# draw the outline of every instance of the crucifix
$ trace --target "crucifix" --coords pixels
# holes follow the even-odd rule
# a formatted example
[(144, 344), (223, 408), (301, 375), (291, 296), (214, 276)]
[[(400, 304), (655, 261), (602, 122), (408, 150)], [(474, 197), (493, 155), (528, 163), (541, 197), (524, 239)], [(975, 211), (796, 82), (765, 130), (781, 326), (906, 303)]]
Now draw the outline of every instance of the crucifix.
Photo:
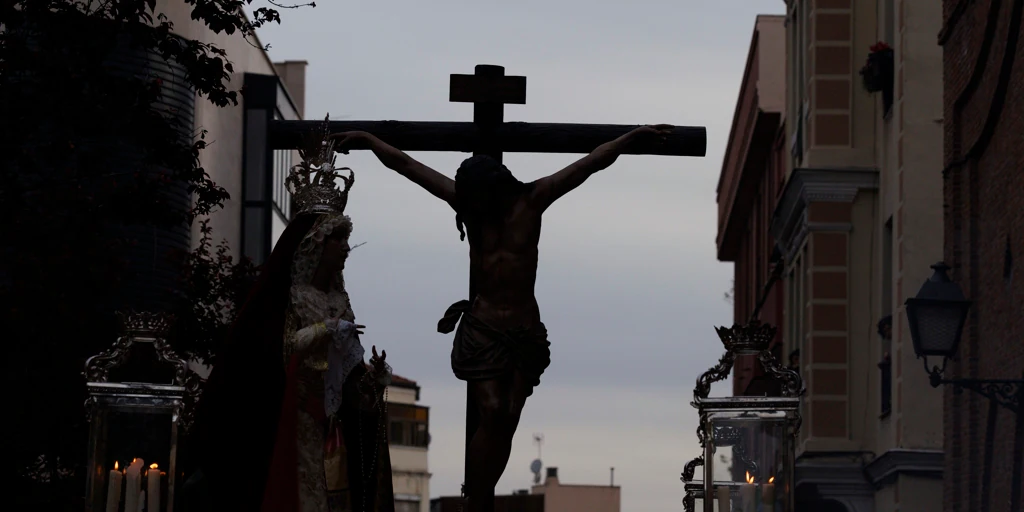
[[(461, 233), (464, 215), (471, 245), (470, 300), (453, 304), (439, 324), (439, 332), (452, 332), (441, 327), (451, 317), (460, 322), (452, 358), (455, 375), (468, 382), (466, 429), (466, 471), (463, 487), (471, 511), (493, 509), (493, 485), (503, 471), (520, 410), (550, 360), (546, 332), (530, 305), (536, 310), (533, 285), (536, 275), (536, 248), (542, 211), (554, 200), (580, 185), (592, 173), (607, 167), (621, 154), (705, 156), (707, 131), (702, 127), (685, 127), (503, 122), (504, 104), (526, 104), (526, 77), (505, 75), (503, 66), (478, 65), (473, 75), (451, 75), (450, 101), (474, 103), (473, 123), (373, 121), (330, 121), (330, 132), (340, 134), (342, 149), (371, 149), (383, 163), (454, 206)], [(533, 363), (518, 361), (513, 381), (502, 380), (493, 388), (489, 377), (479, 377), (485, 384), (459, 374), (460, 344), (472, 345), (465, 353), (495, 352), (492, 358), (513, 358), (501, 347), (520, 342), (532, 354)], [(561, 171), (527, 185), (518, 181), (500, 164), (505, 151), (543, 153), (589, 153), (587, 157)], [(402, 151), (448, 151), (473, 153), (452, 180), (408, 157)], [(499, 328), (489, 324), (485, 296), (509, 297), (526, 316), (518, 319), (524, 326), (534, 320), (532, 329)], [(316, 129), (320, 123), (308, 121), (272, 121), (269, 138), (273, 149), (298, 148), (304, 134)], [(487, 259), (485, 240), (519, 260), (521, 275), (510, 278), (510, 273), (489, 274), (481, 262)], [(495, 403), (492, 393), (511, 394), (513, 417), (502, 417), (497, 423), (511, 424), (511, 432), (489, 433), (487, 442), (479, 441), (478, 432), (487, 432), (495, 422), (485, 404)], [(490, 216), (489, 225), (471, 212), (504, 207), (499, 227)], [(486, 367), (489, 361), (467, 361), (463, 372), (477, 376), (495, 369)], [(461, 175), (470, 176), (461, 185), (466, 191), (475, 186), (472, 193), (457, 194), (456, 187)], [(496, 471), (485, 462), (486, 458), (503, 459)], [(490, 475), (486, 485), (481, 483), (481, 472)], [(494, 304), (496, 310), (507, 310), (511, 305)], [(533, 372), (519, 370), (533, 364)], [(482, 421), (480, 410), (489, 414)], [(480, 188), (481, 179), (489, 183)]]

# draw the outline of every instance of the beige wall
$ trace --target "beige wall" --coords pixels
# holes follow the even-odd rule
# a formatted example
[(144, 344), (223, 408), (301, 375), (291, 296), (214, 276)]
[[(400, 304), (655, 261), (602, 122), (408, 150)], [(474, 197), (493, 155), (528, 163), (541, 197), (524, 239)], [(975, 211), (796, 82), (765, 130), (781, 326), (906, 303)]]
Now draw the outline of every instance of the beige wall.
[(391, 446), (390, 451), (392, 470), (393, 491), (398, 498), (402, 495), (419, 496), (421, 512), (429, 512), (430, 491), (429, 486), (430, 474), (428, 470), (428, 463), (427, 448), (399, 446)]
[(412, 404), (416, 404), (417, 400), (417, 395), (415, 389), (391, 386), (388, 389), (388, 403)]
[(932, 274), (929, 266), (943, 259), (943, 202), (942, 177), (943, 103), (941, 83), (943, 78), (942, 50), (934, 41), (942, 25), (942, 6), (936, 3), (900, 1), (897, 5), (897, 13), (902, 12), (904, 23), (897, 23), (896, 66), (896, 89), (890, 131), (894, 136), (886, 142), (896, 149), (896, 165), (890, 168), (895, 186), (887, 209), (892, 212), (894, 228), (893, 303), (895, 309), (893, 338), (895, 445), (904, 448), (942, 448), (942, 393), (931, 388), (914, 354), (902, 304), (907, 298), (916, 294), (920, 285)]
[[(794, 179), (794, 169), (823, 169), (827, 175), (802, 195), (804, 234), (787, 239), (791, 258), (786, 291), (786, 350), (801, 348), (801, 372), (808, 385), (799, 453), (832, 451), (865, 452), (861, 465), (895, 453), (898, 460), (909, 451), (934, 453), (942, 449), (942, 393), (931, 388), (913, 351), (902, 305), (930, 274), (929, 265), (942, 259), (942, 53), (934, 38), (941, 28), (942, 2), (891, 0), (787, 0), (790, 22), (787, 26), (787, 127), (790, 137), (802, 133), (802, 156), (790, 159), (787, 180)], [(896, 476), (877, 483), (873, 491), (875, 511), (939, 509), (942, 480), (907, 476), (896, 471)], [(882, 93), (867, 93), (858, 72), (866, 60), (870, 45), (883, 40), (895, 50), (893, 106), (888, 116), (883, 110)], [(891, 414), (881, 415), (881, 371), (877, 365), (883, 358), (883, 346), (876, 332), (877, 321), (891, 312), (893, 316)], [(877, 172), (877, 190), (860, 187), (847, 212), (837, 205), (846, 172)], [(801, 113), (805, 122), (801, 133), (795, 121)], [(848, 230), (837, 229), (849, 215)], [(891, 260), (885, 252), (886, 244), (891, 246)], [(892, 217), (891, 233), (884, 225)], [(837, 291), (842, 282), (846, 294)]]
[(544, 512), (575, 512), (579, 511), (596, 512), (621, 512), (621, 488), (617, 486), (575, 485), (567, 485), (561, 484), (557, 477), (548, 476), (542, 485), (533, 486), (531, 494), (544, 494)]
[[(226, 189), (232, 199), (225, 202), (224, 208), (211, 215), (210, 224), (213, 229), (213, 240), (215, 244), (227, 239), (233, 257), (237, 258), (241, 252), (240, 244), (241, 226), (241, 169), (243, 141), (243, 105), (239, 96), (239, 105), (219, 107), (201, 98), (196, 98), (196, 131), (207, 130), (207, 148), (201, 152), (200, 163), (215, 183)], [(230, 88), (237, 90), (241, 88), (244, 73), (275, 74), (275, 67), (265, 52), (246, 41), (237, 33), (230, 35), (223, 33), (215, 34), (206, 27), (191, 20), (191, 7), (184, 2), (175, 0), (158, 0), (155, 11), (164, 13), (174, 27), (174, 32), (183, 37), (213, 44), (225, 50), (233, 67)], [(197, 221), (193, 226), (193, 243), (199, 239), (199, 226)]]

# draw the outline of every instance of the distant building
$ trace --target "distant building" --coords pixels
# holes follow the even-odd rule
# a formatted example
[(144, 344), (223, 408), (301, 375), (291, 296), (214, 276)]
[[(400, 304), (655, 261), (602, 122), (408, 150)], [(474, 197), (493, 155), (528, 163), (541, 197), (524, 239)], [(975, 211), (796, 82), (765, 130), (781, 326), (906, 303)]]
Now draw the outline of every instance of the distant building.
[[(557, 467), (549, 467), (543, 484), (533, 486), (529, 492), (525, 490), (517, 491), (510, 495), (496, 496), (494, 512), (621, 512), (621, 487), (613, 485), (581, 485), (560, 483)], [(443, 497), (431, 500), (430, 512), (460, 512), (461, 499), (457, 497)]]
[[(744, 323), (749, 320), (769, 280), (773, 264), (782, 260), (770, 231), (772, 219), (784, 185), (788, 147), (785, 126), (786, 89), (785, 66), (785, 16), (758, 15), (756, 20), (717, 189), (718, 216), (717, 253), (719, 261), (734, 262), (734, 322)], [(733, 395), (765, 395), (763, 370), (754, 357), (741, 357), (735, 361), (733, 379)], [(771, 346), (779, 360), (785, 360), (782, 350), (782, 336), (784, 285), (777, 282), (767, 296), (758, 318), (780, 328)]]
[[(970, 2), (944, 2), (940, 28), (935, 28), (943, 56), (945, 141), (943, 165), (936, 165), (936, 175), (943, 179), (945, 210), (945, 263), (951, 267), (950, 276), (973, 301), (956, 357), (947, 368), (945, 378), (1024, 379), (1024, 170), (1024, 33), (1024, 0)], [(945, 476), (941, 510), (948, 512), (1024, 510), (1024, 412), (995, 407), (989, 399), (968, 390), (958, 395), (947, 386), (929, 392), (944, 402)], [(914, 296), (930, 271), (923, 261), (914, 280), (904, 280), (904, 293)], [(904, 381), (927, 382), (921, 363), (904, 368)]]
[(429, 408), (417, 404), (420, 394), (420, 389), (416, 382), (394, 374), (388, 390), (388, 430), (395, 499), (395, 512), (430, 512), (429, 482), (431, 475), (428, 470), (428, 449), (430, 441), (429, 426)]

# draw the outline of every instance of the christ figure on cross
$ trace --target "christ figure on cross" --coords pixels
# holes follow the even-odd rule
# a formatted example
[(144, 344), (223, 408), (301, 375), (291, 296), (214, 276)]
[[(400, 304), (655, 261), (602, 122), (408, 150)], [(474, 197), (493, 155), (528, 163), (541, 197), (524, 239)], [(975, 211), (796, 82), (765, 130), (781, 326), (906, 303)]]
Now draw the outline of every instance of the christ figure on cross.
[(467, 512), (493, 510), (494, 489), (507, 464), (522, 409), (550, 362), (550, 345), (535, 296), (535, 286), (542, 215), (553, 202), (582, 184), (589, 176), (610, 166), (634, 144), (664, 137), (672, 131), (669, 125), (643, 126), (596, 148), (593, 152), (560, 171), (530, 183), (520, 182), (502, 163), (487, 155), (472, 156), (463, 162), (452, 180), (366, 132), (348, 132), (336, 134), (339, 152), (354, 148), (370, 148), (384, 166), (392, 169), (452, 206), (461, 238), (469, 237), (471, 298), (451, 305), (438, 325), (439, 332), (450, 333), (457, 328), (450, 362), (457, 378), (467, 381), (479, 415), (479, 424), (468, 447), (465, 489)]

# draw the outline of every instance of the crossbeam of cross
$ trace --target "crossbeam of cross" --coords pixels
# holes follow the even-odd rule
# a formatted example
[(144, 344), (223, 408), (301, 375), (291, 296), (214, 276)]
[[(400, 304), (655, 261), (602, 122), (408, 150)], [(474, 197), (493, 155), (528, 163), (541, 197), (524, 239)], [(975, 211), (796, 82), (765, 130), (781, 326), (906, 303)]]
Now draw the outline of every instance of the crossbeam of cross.
[[(503, 122), (504, 104), (526, 104), (526, 77), (505, 75), (504, 67), (491, 65), (477, 65), (473, 75), (452, 74), (450, 82), (450, 102), (474, 103), (474, 122), (335, 121), (329, 123), (330, 132), (363, 131), (371, 133), (384, 142), (403, 151), (469, 152), (489, 155), (500, 162), (504, 152), (541, 153), (589, 153), (602, 144), (615, 139), (635, 129), (638, 125), (617, 125)], [(674, 127), (664, 140), (633, 145), (626, 154), (702, 157), (706, 155), (707, 136), (705, 127)], [(322, 129), (322, 121), (272, 121), (269, 130), (269, 142), (272, 149), (299, 149), (305, 137)], [(468, 456), (470, 441), (478, 426), (477, 412), (467, 388), (466, 451)], [(473, 274), (470, 274), (470, 300), (475, 296)], [(370, 148), (353, 146), (353, 150)]]

